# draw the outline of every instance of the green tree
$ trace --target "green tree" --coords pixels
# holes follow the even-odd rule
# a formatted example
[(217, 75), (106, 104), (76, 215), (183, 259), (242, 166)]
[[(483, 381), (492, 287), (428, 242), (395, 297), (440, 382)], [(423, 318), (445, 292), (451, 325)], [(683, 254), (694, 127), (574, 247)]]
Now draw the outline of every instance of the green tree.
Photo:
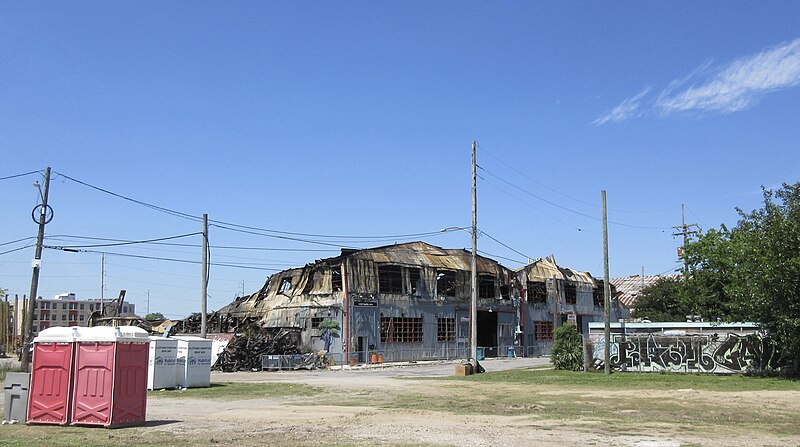
[(707, 319), (754, 321), (770, 332), (784, 353), (796, 359), (800, 353), (800, 182), (793, 185), (784, 184), (779, 190), (763, 190), (764, 207), (750, 212), (737, 209), (741, 218), (735, 227), (729, 230), (725, 227), (702, 234), (697, 241), (688, 244), (684, 252), (684, 260), (688, 263), (690, 272), (680, 296), (691, 297), (689, 304)]
[(551, 348), (551, 360), (556, 370), (562, 370), (579, 371), (583, 370), (583, 342), (582, 337), (574, 324), (568, 323), (555, 330), (553, 344)]
[(164, 320), (166, 319), (164, 315), (162, 313), (158, 312), (148, 313), (144, 318), (145, 320), (150, 321), (157, 321)]
[(662, 278), (653, 284), (643, 289), (640, 294), (636, 299), (633, 317), (657, 322), (674, 321), (684, 321), (686, 315), (695, 314), (690, 311), (691, 307), (688, 300), (684, 298), (684, 285), (681, 280), (670, 278)]

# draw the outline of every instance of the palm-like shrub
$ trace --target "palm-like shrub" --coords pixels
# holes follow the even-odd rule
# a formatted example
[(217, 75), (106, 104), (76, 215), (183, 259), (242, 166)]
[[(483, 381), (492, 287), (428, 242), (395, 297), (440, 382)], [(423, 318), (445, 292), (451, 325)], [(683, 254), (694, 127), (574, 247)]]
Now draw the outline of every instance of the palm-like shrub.
[(575, 325), (570, 323), (560, 326), (554, 333), (554, 341), (551, 350), (551, 360), (556, 370), (582, 371), (583, 367), (583, 345), (582, 337)]

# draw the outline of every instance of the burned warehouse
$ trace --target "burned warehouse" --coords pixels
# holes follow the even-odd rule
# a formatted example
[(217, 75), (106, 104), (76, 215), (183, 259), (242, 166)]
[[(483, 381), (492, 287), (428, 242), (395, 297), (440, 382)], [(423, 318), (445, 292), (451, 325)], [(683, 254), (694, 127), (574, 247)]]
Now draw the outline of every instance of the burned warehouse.
[[(239, 331), (247, 325), (297, 331), (302, 349), (328, 352), (335, 362), (369, 362), (371, 355), (379, 354), (385, 361), (460, 358), (469, 357), (471, 253), (462, 249), (445, 249), (422, 242), (413, 242), (359, 250), (343, 249), (340, 255), (274, 274), (258, 292), (239, 299), (216, 312), (210, 329), (225, 332)], [(539, 355), (549, 353), (553, 330), (564, 322), (575, 321), (581, 329), (591, 321), (602, 321), (602, 283), (587, 274), (558, 267), (552, 258), (537, 261), (515, 272), (486, 257), (477, 256), (477, 343), (484, 355)], [(612, 308), (612, 318), (620, 318), (623, 310)]]

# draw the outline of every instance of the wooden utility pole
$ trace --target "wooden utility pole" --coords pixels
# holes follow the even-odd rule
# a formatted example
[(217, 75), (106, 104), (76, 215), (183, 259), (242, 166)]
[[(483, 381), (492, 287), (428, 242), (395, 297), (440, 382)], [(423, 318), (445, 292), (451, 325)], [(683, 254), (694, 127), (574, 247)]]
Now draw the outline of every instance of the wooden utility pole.
[(39, 208), (39, 213), (38, 220), (36, 220), (36, 208), (34, 208), (34, 219), (38, 224), (37, 242), (35, 252), (35, 257), (32, 264), (32, 274), (29, 303), (26, 310), (27, 312), (25, 323), (25, 328), (23, 334), (23, 343), (21, 357), (21, 369), (30, 373), (30, 363), (31, 359), (28, 345), (32, 338), (32, 324), (35, 306), (35, 302), (38, 292), (38, 286), (41, 263), (42, 247), (46, 223), (52, 218), (52, 213), (48, 213), (48, 199), (51, 168), (47, 167), (45, 171), (45, 180), (43, 193), (40, 189), (42, 203), (36, 207)]
[[(685, 252), (686, 247), (688, 244), (688, 239), (689, 235), (697, 234), (700, 232), (696, 230), (691, 231), (688, 229), (694, 227), (699, 229), (698, 225), (694, 223), (690, 224), (686, 224), (685, 219), (685, 206), (686, 205), (682, 204), (682, 224), (679, 226), (672, 226), (678, 231), (672, 235), (675, 236), (683, 236), (683, 243), (682, 247), (679, 251), (679, 256), (683, 256)], [(684, 258), (684, 277), (688, 277), (688, 260)]]
[(471, 237), (472, 241), (471, 264), (471, 294), (470, 317), (470, 353), (473, 363), (472, 365), (474, 374), (478, 372), (477, 347), (477, 192), (476, 188), (477, 186), (476, 141), (472, 141), (472, 218)]
[(604, 269), (604, 359), (604, 368), (605, 374), (610, 374), (610, 345), (611, 341), (610, 332), (610, 288), (608, 246), (607, 212), (606, 191), (602, 189), (602, 210), (603, 232), (603, 247)]
[(203, 213), (203, 245), (202, 268), (201, 317), (201, 337), (205, 338), (207, 334), (207, 297), (208, 275), (208, 221), (207, 214)]

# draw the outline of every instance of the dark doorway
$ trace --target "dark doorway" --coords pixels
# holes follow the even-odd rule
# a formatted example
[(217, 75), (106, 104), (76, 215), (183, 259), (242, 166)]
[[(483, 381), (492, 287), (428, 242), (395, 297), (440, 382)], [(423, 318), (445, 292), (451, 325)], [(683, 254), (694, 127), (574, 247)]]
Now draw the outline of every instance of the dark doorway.
[(496, 312), (482, 311), (477, 312), (477, 346), (485, 348), (484, 352), (486, 357), (493, 357), (497, 355), (497, 330), (498, 320)]

